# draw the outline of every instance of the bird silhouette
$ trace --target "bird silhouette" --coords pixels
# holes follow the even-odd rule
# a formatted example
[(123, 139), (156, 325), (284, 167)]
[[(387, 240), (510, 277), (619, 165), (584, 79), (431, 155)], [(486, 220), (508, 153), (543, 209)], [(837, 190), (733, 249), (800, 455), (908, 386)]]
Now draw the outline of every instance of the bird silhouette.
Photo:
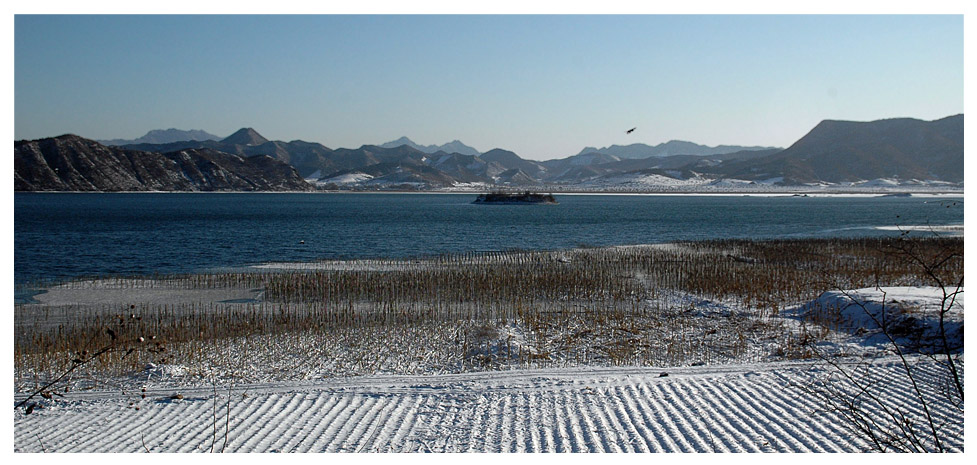
[(636, 128), (635, 126), (634, 128), (632, 128), (626, 131), (626, 134), (629, 134), (633, 132)]

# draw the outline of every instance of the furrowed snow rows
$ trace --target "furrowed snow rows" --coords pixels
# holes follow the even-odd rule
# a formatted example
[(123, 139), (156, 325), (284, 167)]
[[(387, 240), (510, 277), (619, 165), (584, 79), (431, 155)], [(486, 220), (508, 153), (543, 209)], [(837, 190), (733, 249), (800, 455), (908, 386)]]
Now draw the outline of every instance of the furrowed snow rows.
[[(380, 376), (277, 384), (183, 389), (181, 399), (154, 391), (144, 399), (129, 393), (76, 393), (27, 415), (15, 413), (15, 450), (25, 452), (223, 452), (800, 452), (866, 451), (867, 444), (836, 415), (816, 412), (819, 408), (798, 386), (811, 376), (810, 364), (786, 363), (782, 364), (675, 368), (668, 377), (659, 377), (660, 371), (634, 368), (512, 371), (417, 377)], [(877, 364), (876, 372), (890, 387), (892, 406), (910, 411), (914, 398), (898, 364)], [(950, 432), (950, 450), (963, 450), (963, 430)], [(936, 371), (921, 369), (918, 376), (935, 377)], [(950, 411), (935, 402), (937, 415)]]

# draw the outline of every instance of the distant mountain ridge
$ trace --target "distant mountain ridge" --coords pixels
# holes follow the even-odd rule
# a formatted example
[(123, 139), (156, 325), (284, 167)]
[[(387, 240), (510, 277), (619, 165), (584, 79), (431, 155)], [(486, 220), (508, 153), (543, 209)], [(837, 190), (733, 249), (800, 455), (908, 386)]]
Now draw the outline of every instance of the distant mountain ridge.
[(289, 164), (293, 167), (304, 177), (308, 177), (317, 171), (335, 169), (332, 163), (324, 159), (334, 151), (320, 144), (297, 140), (289, 142), (271, 141), (261, 135), (252, 128), (242, 128), (226, 138), (219, 140), (194, 141), (190, 140), (159, 144), (150, 144), (146, 143), (125, 145), (122, 148), (151, 152), (169, 152), (187, 149), (210, 149), (231, 154), (248, 157), (258, 155), (267, 155)]
[[(170, 158), (176, 153), (214, 160), (219, 156), (248, 161), (261, 155), (293, 170), (298, 177), (324, 189), (369, 189), (514, 188), (588, 190), (620, 189), (663, 190), (701, 186), (790, 186), (927, 185), (963, 188), (963, 114), (932, 121), (902, 118), (863, 122), (824, 120), (787, 149), (723, 145), (711, 147), (679, 140), (653, 146), (635, 144), (594, 149), (590, 147), (573, 156), (540, 162), (521, 158), (515, 153), (498, 147), (482, 154), (443, 150), (429, 151), (436, 146), (419, 147), (406, 137), (380, 145), (332, 149), (316, 143), (297, 140), (289, 142), (267, 140), (252, 128), (244, 128), (221, 140), (187, 140), (159, 144), (145, 143), (91, 149), (98, 155), (109, 149), (107, 156), (94, 156), (85, 161), (62, 159), (55, 163), (75, 163), (75, 168), (106, 163), (124, 171), (120, 166), (151, 158), (150, 154), (136, 157), (132, 153), (155, 154)], [(37, 147), (20, 154), (22, 145), (40, 141), (22, 141), (15, 143), (17, 190), (51, 189), (51, 171), (26, 169), (31, 163), (38, 164)], [(119, 190), (119, 182), (102, 187), (93, 181), (87, 189)], [(436, 147), (468, 147), (459, 142)], [(209, 188), (202, 184), (187, 187), (193, 189)]]
[(242, 128), (226, 138), (219, 141), (223, 144), (230, 144), (248, 146), (255, 146), (271, 142), (259, 134), (252, 128)]
[(396, 140), (380, 144), (379, 147), (386, 148), (394, 148), (402, 145), (406, 145), (426, 153), (435, 153), (441, 151), (448, 153), (458, 153), (464, 155), (477, 155), (481, 154), (478, 150), (465, 144), (458, 140), (454, 140), (448, 143), (440, 145), (431, 145), (423, 146), (416, 143), (405, 136)]
[(139, 138), (132, 140), (121, 139), (103, 140), (96, 141), (104, 145), (116, 146), (145, 143), (152, 144), (161, 144), (192, 140), (196, 141), (211, 140), (217, 140), (222, 139), (218, 136), (214, 135), (202, 130), (193, 129), (189, 130), (182, 130), (171, 128), (169, 129), (159, 129), (151, 130), (145, 135)]
[(584, 155), (590, 153), (596, 153), (615, 156), (624, 159), (631, 159), (674, 156), (679, 155), (687, 155), (706, 156), (747, 151), (758, 151), (776, 149), (776, 147), (771, 147), (724, 145), (713, 147), (698, 144), (691, 142), (675, 140), (670, 141), (653, 146), (641, 143), (637, 143), (624, 146), (616, 145), (599, 149), (592, 147), (586, 147), (576, 155)]

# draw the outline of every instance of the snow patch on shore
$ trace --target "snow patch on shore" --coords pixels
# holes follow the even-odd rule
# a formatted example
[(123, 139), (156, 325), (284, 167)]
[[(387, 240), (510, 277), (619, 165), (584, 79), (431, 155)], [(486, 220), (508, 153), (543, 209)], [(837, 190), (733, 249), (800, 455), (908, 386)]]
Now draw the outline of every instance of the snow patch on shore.
[(964, 295), (962, 287), (957, 293), (955, 288), (943, 289), (936, 287), (884, 287), (829, 291), (824, 293), (812, 302), (787, 313), (817, 321), (835, 322), (841, 330), (862, 338), (866, 344), (882, 345), (890, 343), (882, 332), (883, 326), (901, 344), (915, 350), (930, 351), (941, 348), (940, 333), (941, 316), (951, 350), (963, 350)]
[(908, 231), (929, 232), (940, 233), (941, 236), (962, 236), (964, 233), (964, 227), (963, 223), (958, 225), (913, 225), (891, 226), (879, 226), (875, 228), (879, 230), (896, 231)]

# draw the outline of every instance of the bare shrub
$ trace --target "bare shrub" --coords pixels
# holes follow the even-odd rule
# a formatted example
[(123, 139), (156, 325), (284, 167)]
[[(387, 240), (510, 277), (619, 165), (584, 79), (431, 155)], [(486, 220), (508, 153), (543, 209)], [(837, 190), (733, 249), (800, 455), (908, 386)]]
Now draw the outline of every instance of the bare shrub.
[[(963, 429), (963, 409), (964, 389), (962, 373), (963, 334), (950, 334), (946, 320), (963, 288), (963, 239), (921, 239), (902, 234), (899, 238), (882, 243), (879, 249), (885, 259), (878, 266), (874, 285), (881, 295), (880, 301), (871, 303), (848, 291), (851, 287), (836, 286), (850, 301), (884, 338), (889, 348), (899, 359), (897, 382), (905, 383), (911, 396), (911, 402), (896, 402), (888, 392), (887, 379), (880, 374), (886, 369), (867, 360), (860, 364), (848, 365), (833, 359), (813, 344), (808, 345), (826, 368), (808, 384), (801, 387), (819, 402), (823, 412), (840, 416), (852, 430), (879, 451), (914, 452), (946, 452), (945, 437), (950, 429)], [(883, 287), (893, 283), (921, 286), (933, 286), (939, 289), (941, 300), (936, 315), (936, 340), (923, 340), (924, 325), (912, 309), (902, 309), (887, 297)], [(936, 369), (938, 373), (923, 376), (924, 371)], [(892, 270), (912, 270), (898, 275)]]

